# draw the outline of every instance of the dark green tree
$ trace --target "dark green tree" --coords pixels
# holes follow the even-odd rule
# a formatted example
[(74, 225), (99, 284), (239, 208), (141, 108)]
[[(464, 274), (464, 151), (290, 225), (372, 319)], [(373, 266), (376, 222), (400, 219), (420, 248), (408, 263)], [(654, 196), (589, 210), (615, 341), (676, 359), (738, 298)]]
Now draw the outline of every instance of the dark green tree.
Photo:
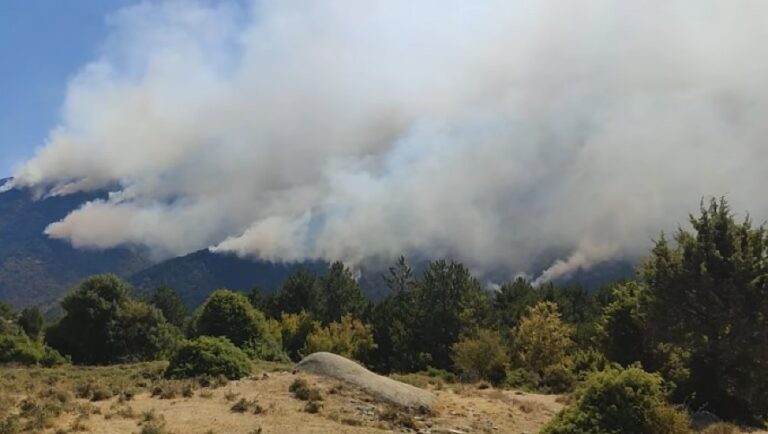
[(514, 281), (503, 284), (499, 290), (493, 294), (493, 306), (502, 329), (508, 330), (516, 326), (519, 322), (522, 316), (526, 314), (528, 308), (536, 304), (542, 298), (538, 290), (532, 286), (530, 281), (521, 277), (517, 277)]
[(176, 337), (174, 330), (158, 310), (131, 298), (129, 285), (114, 275), (98, 275), (89, 278), (67, 296), (61, 303), (65, 316), (46, 331), (46, 339), (50, 346), (64, 354), (70, 355), (74, 363), (83, 364), (104, 364), (129, 361), (150, 360), (162, 357), (165, 352), (173, 348)]
[(180, 330), (166, 320), (161, 311), (157, 308), (148, 304), (134, 300), (129, 300), (121, 309), (118, 320), (119, 326), (117, 330), (120, 338), (115, 340), (114, 351), (119, 355), (114, 358), (123, 363), (160, 359), (165, 359), (171, 354), (182, 337)]
[(768, 238), (763, 227), (753, 227), (748, 217), (742, 223), (736, 222), (725, 199), (713, 200), (706, 206), (702, 204), (700, 216), (690, 216), (691, 231), (680, 229), (675, 236), (675, 245), (670, 245), (663, 236), (656, 243), (642, 273), (652, 298), (648, 314), (648, 325), (657, 348), (678, 348), (688, 355), (689, 380), (678, 384), (678, 398), (687, 397), (694, 406), (704, 406), (722, 417), (742, 419), (751, 422), (768, 419), (768, 378), (765, 374), (768, 363)]
[(650, 298), (647, 288), (637, 282), (631, 281), (614, 287), (612, 301), (606, 306), (597, 321), (597, 337), (601, 348), (608, 360), (618, 363), (625, 367), (635, 362), (643, 362), (648, 365), (647, 349), (648, 351), (647, 311)]
[(17, 319), (17, 323), (28, 337), (34, 340), (40, 337), (44, 326), (44, 320), (39, 308), (35, 307), (26, 308), (21, 311)]
[(183, 327), (188, 316), (188, 310), (176, 289), (165, 285), (155, 289), (150, 296), (149, 301), (151, 304), (160, 310), (168, 322), (178, 327)]
[(208, 336), (225, 337), (238, 347), (242, 347), (249, 342), (264, 338), (267, 332), (265, 315), (253, 307), (245, 296), (225, 289), (221, 289), (213, 292), (202, 306), (194, 324), (194, 331), (197, 336)]
[(470, 335), (486, 324), (492, 313), (489, 296), (481, 287), (478, 281), (472, 277), (468, 269), (463, 265), (453, 261), (438, 260), (430, 263), (422, 279), (418, 282), (414, 301), (417, 309), (416, 318), (417, 342), (421, 352), (422, 369), (428, 365), (445, 370), (451, 368), (451, 348), (463, 334)]
[(289, 275), (285, 281), (274, 295), (274, 316), (278, 316), (282, 313), (296, 314), (305, 311), (315, 315), (319, 312), (320, 304), (320, 286), (317, 277), (312, 272), (305, 268), (301, 267)]
[(248, 299), (253, 307), (261, 311), (266, 315), (272, 318), (280, 318), (281, 312), (277, 307), (276, 298), (275, 299), (276, 294), (268, 294), (259, 287), (253, 287), (247, 295)]
[(365, 296), (350, 270), (342, 262), (338, 261), (332, 264), (327, 272), (319, 278), (320, 300), (320, 305), (317, 316), (324, 324), (340, 321), (344, 315), (349, 314), (358, 319), (362, 319), (369, 305), (369, 301)]
[(417, 348), (416, 333), (417, 307), (415, 303), (415, 281), (411, 267), (407, 263), (402, 255), (390, 269), (388, 274), (382, 276), (390, 290), (390, 294), (373, 308), (374, 340), (377, 345), (373, 359), (377, 369), (383, 372), (397, 371), (402, 372), (409, 371), (419, 367), (419, 349)]

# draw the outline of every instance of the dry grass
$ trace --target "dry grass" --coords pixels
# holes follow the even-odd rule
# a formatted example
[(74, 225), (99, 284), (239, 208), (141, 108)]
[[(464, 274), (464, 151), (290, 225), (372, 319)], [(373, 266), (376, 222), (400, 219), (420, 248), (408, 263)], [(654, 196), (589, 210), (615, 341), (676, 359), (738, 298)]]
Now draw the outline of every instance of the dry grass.
[[(251, 378), (230, 382), (220, 378), (204, 378), (192, 380), (166, 380), (161, 376), (165, 363), (145, 363), (107, 367), (66, 367), (50, 369), (26, 368), (0, 368), (0, 434), (36, 433), (55, 434), (71, 433), (158, 434), (182, 433), (187, 434), (248, 434), (285, 432), (331, 434), (415, 431), (427, 427), (476, 432), (535, 432), (561, 408), (553, 396), (533, 395), (517, 396), (514, 392), (491, 389), (482, 390), (470, 385), (454, 386), (432, 377), (416, 375), (410, 379), (423, 378), (425, 385), (438, 394), (438, 407), (430, 415), (411, 412), (385, 404), (340, 383), (310, 375), (287, 373), (288, 366), (262, 363), (257, 365)], [(461, 394), (454, 393), (452, 387), (460, 388)]]

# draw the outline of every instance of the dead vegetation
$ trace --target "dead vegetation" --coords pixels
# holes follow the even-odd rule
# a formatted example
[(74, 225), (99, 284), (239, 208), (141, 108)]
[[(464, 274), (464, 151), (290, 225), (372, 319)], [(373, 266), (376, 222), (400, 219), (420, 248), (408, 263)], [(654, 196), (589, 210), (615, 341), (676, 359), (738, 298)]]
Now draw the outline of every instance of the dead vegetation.
[[(432, 412), (405, 409), (380, 401), (345, 384), (308, 374), (291, 374), (286, 365), (266, 364), (256, 367), (253, 377), (230, 382), (220, 378), (202, 378), (186, 380), (168, 380), (161, 377), (163, 362), (94, 368), (72, 367), (48, 369), (28, 368), (0, 368), (0, 434), (40, 433), (53, 434), (81, 433), (150, 434), (262, 434), (288, 432), (307, 433), (444, 432), (487, 433), (534, 433), (563, 407), (561, 398), (554, 395), (536, 395), (475, 385), (451, 383), (425, 375), (410, 375), (404, 378), (429, 389), (438, 396)], [(711, 427), (708, 433), (728, 433), (730, 427)]]

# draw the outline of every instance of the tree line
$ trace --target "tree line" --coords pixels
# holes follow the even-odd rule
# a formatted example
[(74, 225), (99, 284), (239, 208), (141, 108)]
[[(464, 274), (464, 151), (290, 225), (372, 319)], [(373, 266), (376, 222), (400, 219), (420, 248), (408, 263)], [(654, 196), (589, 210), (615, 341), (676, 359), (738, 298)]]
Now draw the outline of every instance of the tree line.
[(763, 226), (754, 226), (748, 217), (738, 222), (724, 198), (703, 203), (699, 213), (690, 217), (690, 229), (680, 228), (671, 238), (661, 233), (633, 279), (615, 282), (593, 292), (577, 285), (534, 284), (522, 277), (487, 291), (462, 263), (441, 259), (430, 262), (418, 277), (402, 256), (382, 276), (391, 292), (377, 304), (366, 298), (349, 268), (337, 261), (321, 276), (299, 268), (271, 295), (256, 288), (245, 294), (222, 289), (214, 292), (193, 312), (189, 312), (174, 289), (162, 286), (146, 297), (137, 297), (126, 283), (111, 275), (92, 276), (62, 299), (63, 317), (47, 325), (35, 307), (16, 313), (7, 304), (0, 304), (0, 361), (48, 365), (70, 362), (80, 364), (106, 364), (172, 358), (186, 342), (208, 336), (224, 338), (251, 358), (293, 362), (314, 351), (329, 351), (350, 357), (382, 373), (422, 372), (432, 376), (549, 392), (568, 392), (578, 386), (589, 390), (600, 377), (609, 382), (619, 378), (664, 394), (664, 398), (693, 410), (706, 409), (724, 418), (759, 425), (768, 420), (768, 237)]

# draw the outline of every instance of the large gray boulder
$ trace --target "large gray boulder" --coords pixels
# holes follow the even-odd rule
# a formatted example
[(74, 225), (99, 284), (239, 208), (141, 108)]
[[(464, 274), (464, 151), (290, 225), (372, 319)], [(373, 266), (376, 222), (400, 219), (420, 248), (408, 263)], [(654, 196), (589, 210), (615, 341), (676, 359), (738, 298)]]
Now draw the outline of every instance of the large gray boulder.
[(434, 394), (428, 391), (373, 373), (360, 365), (348, 359), (338, 355), (326, 352), (319, 352), (308, 355), (295, 366), (295, 370), (321, 376), (332, 378), (349, 384), (377, 398), (402, 407), (430, 410), (436, 398)]

